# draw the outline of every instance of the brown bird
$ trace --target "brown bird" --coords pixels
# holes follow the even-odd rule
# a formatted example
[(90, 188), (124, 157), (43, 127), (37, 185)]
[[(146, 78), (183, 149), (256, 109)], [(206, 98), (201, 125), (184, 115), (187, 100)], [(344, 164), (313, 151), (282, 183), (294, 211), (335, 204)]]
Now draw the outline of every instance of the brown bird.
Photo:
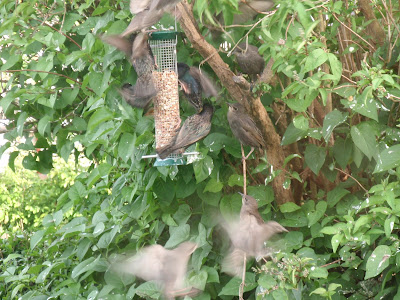
[(222, 224), (229, 236), (231, 240), (233, 248), (229, 254), (224, 260), (222, 264), (223, 271), (234, 276), (239, 276), (242, 272), (245, 265), (244, 260), (248, 257), (253, 257), (260, 258), (266, 256), (267, 253), (264, 244), (264, 242), (270, 239), (274, 234), (282, 232), (288, 232), (285, 228), (275, 221), (270, 221), (265, 223), (258, 211), (258, 205), (256, 199), (251, 196), (239, 193), (242, 195), (242, 207), (240, 213), (239, 220), (231, 222), (223, 222)]
[(248, 44), (245, 41), (237, 46), (232, 53), (236, 56), (237, 62), (241, 70), (244, 74), (248, 74), (254, 82), (256, 80), (258, 75), (260, 75), (263, 71), (265, 66), (265, 62), (263, 57), (259, 54), (258, 49), (256, 46)]
[(185, 121), (181, 127), (179, 131), (173, 140), (170, 144), (156, 151), (161, 159), (164, 159), (170, 154), (177, 150), (182, 153), (186, 148), (208, 135), (210, 131), (211, 127), (211, 121), (213, 113), (213, 107), (209, 104), (205, 104), (202, 112), (188, 117)]
[(129, 34), (137, 32), (155, 24), (163, 17), (164, 13), (171, 13), (174, 7), (181, 0), (130, 0), (130, 11), (135, 15), (131, 22), (122, 34), (122, 36), (128, 36)]
[(109, 44), (124, 52), (131, 62), (137, 74), (137, 80), (134, 86), (127, 84), (123, 86), (120, 92), (124, 99), (133, 107), (144, 108), (148, 106), (151, 101), (157, 94), (157, 90), (154, 82), (152, 72), (156, 69), (154, 57), (148, 44), (148, 35), (141, 33), (136, 35), (133, 42), (130, 41), (121, 36), (117, 35), (103, 36), (102, 39)]
[(255, 147), (260, 148), (265, 148), (265, 142), (261, 133), (259, 129), (256, 125), (253, 119), (246, 113), (245, 108), (241, 104), (237, 103), (228, 103), (229, 108), (227, 115), (228, 120), (231, 130), (235, 137), (239, 140), (241, 144), (250, 146), (251, 150), (247, 156), (241, 158), (245, 160), (249, 157), (254, 150)]
[(269, 11), (269, 10), (274, 4), (274, 2), (270, 0), (251, 0), (247, 1), (245, 0), (243, 1), (239, 1), (239, 3), (238, 10), (242, 13), (240, 14), (235, 14), (233, 18), (233, 24), (242, 24), (248, 21), (253, 19), (257, 14)]
[(172, 250), (169, 250), (160, 245), (154, 245), (146, 247), (140, 251), (140, 252), (121, 263), (117, 264), (117, 268), (122, 271), (136, 276), (146, 281), (156, 281), (160, 286), (166, 299), (175, 299), (176, 296), (181, 296), (192, 293), (192, 288), (184, 286), (184, 279), (186, 275), (187, 265), (191, 255), (197, 249), (197, 244), (190, 242), (183, 242), (176, 248)]
[(198, 68), (194, 67), (189, 67), (186, 63), (178, 62), (177, 65), (179, 82), (183, 90), (183, 92), (189, 103), (195, 108), (197, 112), (201, 112), (203, 108), (202, 95), (203, 93), (205, 97), (210, 97), (212, 96), (217, 97), (218, 93), (217, 89), (210, 79), (203, 73), (200, 72)]

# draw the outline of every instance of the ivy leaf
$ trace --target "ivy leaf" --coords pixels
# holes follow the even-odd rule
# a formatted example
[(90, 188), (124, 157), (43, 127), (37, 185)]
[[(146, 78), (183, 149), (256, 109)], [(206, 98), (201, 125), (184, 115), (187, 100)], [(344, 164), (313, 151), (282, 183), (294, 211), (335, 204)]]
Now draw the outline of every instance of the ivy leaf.
[(306, 137), (307, 135), (308, 130), (301, 129), (297, 128), (296, 127), (292, 122), (287, 128), (282, 139), (281, 144), (285, 146), (300, 140), (301, 139)]
[[(238, 293), (239, 287), (241, 283), (241, 279), (236, 277), (234, 277), (224, 286), (218, 295), (219, 296), (225, 296), (223, 295), (230, 296), (236, 296)], [(246, 272), (245, 278), (245, 282), (244, 291), (245, 292), (249, 291), (253, 289), (257, 286), (257, 284), (255, 280), (255, 275), (254, 273)]]
[(206, 156), (205, 158), (197, 162), (193, 163), (194, 172), (195, 174), (196, 182), (199, 183), (203, 181), (210, 176), (212, 171), (213, 171), (214, 166), (213, 161), (210, 156)]
[(173, 248), (185, 241), (189, 239), (190, 233), (190, 227), (187, 223), (183, 225), (178, 227), (170, 227), (170, 237), (166, 244), (165, 243), (165, 248)]

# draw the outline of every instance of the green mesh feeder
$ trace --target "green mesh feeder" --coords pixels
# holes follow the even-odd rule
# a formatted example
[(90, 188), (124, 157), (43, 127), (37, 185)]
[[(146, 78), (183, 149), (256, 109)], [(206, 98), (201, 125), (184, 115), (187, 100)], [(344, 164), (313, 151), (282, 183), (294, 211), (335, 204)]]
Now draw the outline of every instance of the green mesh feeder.
[[(154, 82), (158, 90), (158, 93), (154, 100), (155, 137), (156, 149), (159, 149), (170, 144), (181, 126), (181, 122), (179, 104), (178, 75), (177, 66), (177, 53), (176, 49), (178, 32), (174, 31), (162, 31), (158, 32), (153, 32), (149, 38), (149, 44), (156, 62), (157, 69), (153, 73)], [(170, 154), (166, 159), (161, 159), (156, 155), (146, 155), (141, 158), (157, 158), (153, 166), (183, 165), (187, 163), (186, 156), (190, 155), (192, 158), (198, 154), (197, 152), (188, 152), (181, 154)]]

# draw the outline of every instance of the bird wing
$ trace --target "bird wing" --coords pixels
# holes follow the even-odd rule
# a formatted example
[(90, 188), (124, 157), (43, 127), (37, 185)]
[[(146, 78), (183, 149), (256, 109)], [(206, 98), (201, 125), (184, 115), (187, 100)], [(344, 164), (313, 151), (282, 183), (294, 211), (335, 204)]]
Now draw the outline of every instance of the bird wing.
[(119, 35), (110, 35), (106, 36), (104, 34), (101, 38), (103, 41), (113, 46), (126, 54), (126, 56), (130, 58), (132, 53), (132, 43), (123, 37)]
[(247, 116), (242, 117), (240, 121), (239, 126), (242, 126), (242, 130), (244, 130), (247, 134), (251, 136), (261, 145), (265, 147), (265, 142), (261, 133), (261, 132), (254, 121), (250, 116), (246, 115)]
[(232, 276), (234, 276), (241, 277), (243, 272), (244, 260), (246, 253), (243, 251), (237, 248), (233, 248), (229, 254), (225, 256), (222, 262), (221, 266), (222, 272), (224, 272)]
[(202, 88), (202, 90), (206, 97), (214, 96), (215, 98), (218, 94), (218, 93), (217, 89), (210, 79), (204, 74), (201, 73), (198, 68), (192, 67), (190, 67), (189, 72), (192, 77), (199, 82)]
[(130, 3), (130, 10), (132, 14), (137, 14), (143, 11), (144, 10), (149, 8), (151, 0), (131, 0)]
[(233, 24), (242, 24), (254, 18), (258, 13), (259, 12), (263, 12), (267, 11), (274, 5), (273, 1), (265, 0), (261, 0), (259, 1), (246, 1), (245, 3), (241, 2), (239, 4), (239, 11), (243, 14), (238, 14), (234, 15)]
[(137, 32), (145, 28), (153, 25), (159, 21), (162, 17), (164, 12), (163, 10), (157, 10), (153, 11), (149, 10), (146, 9), (135, 15), (135, 16), (131, 21), (127, 28), (125, 30), (121, 35), (126, 36), (132, 33)]
[(131, 274), (141, 278), (144, 280), (149, 281), (153, 280), (162, 283), (163, 277), (163, 263), (168, 250), (159, 245), (153, 245), (143, 249), (135, 255), (129, 258), (120, 264), (120, 268), (123, 272)]

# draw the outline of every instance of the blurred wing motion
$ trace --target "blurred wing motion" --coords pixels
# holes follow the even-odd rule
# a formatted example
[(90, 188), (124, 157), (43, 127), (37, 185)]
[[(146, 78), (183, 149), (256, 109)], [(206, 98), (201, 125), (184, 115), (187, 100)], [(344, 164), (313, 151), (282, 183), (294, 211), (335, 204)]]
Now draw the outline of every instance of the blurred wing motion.
[(126, 36), (132, 33), (140, 31), (157, 23), (163, 16), (166, 12), (170, 13), (174, 6), (181, 0), (147, 0), (143, 1), (137, 0), (131, 0), (130, 5), (130, 10), (133, 14), (137, 14), (133, 18), (131, 22), (122, 34), (122, 36)]
[[(164, 296), (168, 299), (174, 299), (177, 295), (181, 296), (187, 294), (192, 293), (192, 288), (184, 286), (184, 279), (186, 275), (188, 260), (197, 247), (196, 243), (188, 242), (183, 242), (176, 248), (172, 250), (169, 250), (159, 245), (154, 245), (146, 247), (135, 255), (118, 264), (114, 269), (134, 275), (146, 281), (155, 281), (159, 284), (163, 291)], [(187, 290), (187, 292), (182, 293), (183, 290)]]
[(275, 221), (270, 221), (266, 223), (263, 221), (258, 211), (258, 206), (256, 201), (253, 197), (242, 195), (242, 206), (239, 218), (230, 222), (225, 221), (221, 224), (228, 234), (232, 243), (232, 250), (225, 258), (222, 264), (222, 269), (227, 273), (233, 276), (241, 276), (244, 264), (244, 260), (245, 256), (250, 257), (265, 257), (268, 253), (265, 247), (264, 242), (268, 240), (274, 235), (281, 232), (288, 232), (285, 228)]
[(206, 97), (210, 97), (212, 96), (217, 97), (218, 93), (217, 89), (210, 79), (204, 74), (201, 73), (198, 68), (194, 67), (191, 67), (189, 71), (191, 75), (198, 82), (199, 82), (202, 89), (202, 91)]
[(139, 33), (134, 38), (133, 42), (121, 36), (117, 35), (103, 36), (102, 40), (109, 44), (124, 52), (131, 62), (137, 74), (137, 80), (134, 86), (126, 84), (121, 88), (120, 92), (124, 99), (133, 107), (144, 108), (148, 106), (153, 98), (157, 95), (157, 91), (152, 74), (155, 69), (155, 61), (148, 42), (148, 36), (143, 33)]
[(156, 151), (161, 159), (164, 159), (170, 154), (177, 150), (181, 150), (183, 152), (185, 148), (193, 144), (199, 140), (207, 136), (210, 131), (211, 127), (211, 121), (213, 113), (213, 108), (210, 104), (205, 104), (202, 112), (198, 114), (193, 115), (187, 118), (174, 139), (171, 144), (170, 144)]
[(274, 4), (274, 2), (270, 0), (263, 0), (259, 1), (240, 1), (238, 9), (243, 13), (234, 15), (233, 22), (233, 24), (242, 24), (248, 21), (253, 19), (258, 13), (267, 12)]

